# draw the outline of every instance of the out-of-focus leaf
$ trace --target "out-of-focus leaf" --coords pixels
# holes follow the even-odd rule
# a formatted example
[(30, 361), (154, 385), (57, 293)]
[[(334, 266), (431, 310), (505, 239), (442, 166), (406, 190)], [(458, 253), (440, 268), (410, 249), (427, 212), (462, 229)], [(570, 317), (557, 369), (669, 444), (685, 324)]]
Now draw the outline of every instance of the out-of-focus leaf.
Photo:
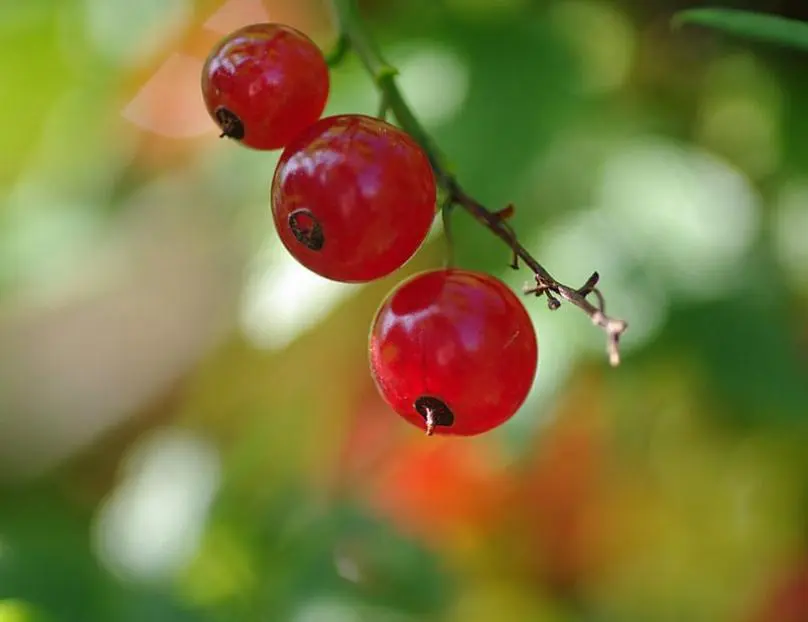
[(90, 553), (86, 518), (58, 499), (56, 491), (48, 488), (15, 491), (3, 494), (0, 512), (0, 538), (2, 538), (3, 554), (0, 560), (0, 599), (13, 598), (24, 600), (45, 611), (58, 613), (57, 619), (96, 620), (99, 591), (106, 578)]
[[(244, 534), (254, 563), (256, 583), (248, 587), (249, 594), (243, 602), (251, 612), (248, 616), (277, 620), (285, 619), (305, 603), (327, 595), (333, 597), (413, 615), (420, 619), (442, 609), (453, 593), (451, 581), (439, 568), (437, 557), (419, 542), (396, 533), (389, 526), (354, 506), (340, 503), (326, 507), (314, 504), (299, 491), (288, 488), (286, 492), (275, 496), (262, 506), (247, 512), (242, 508), (223, 508), (223, 519), (232, 521), (238, 533)], [(235, 601), (230, 601), (221, 613), (241, 606)]]
[(667, 338), (660, 340), (659, 346), (676, 348), (668, 339), (680, 342), (684, 339), (696, 348), (698, 363), (706, 374), (704, 381), (711, 392), (722, 399), (733, 421), (750, 423), (771, 424), (800, 421), (805, 423), (808, 412), (805, 407), (808, 402), (808, 383), (799, 359), (790, 324), (790, 318), (781, 298), (774, 294), (765, 297), (746, 292), (735, 297), (708, 304), (695, 306), (674, 316)]
[(441, 571), (437, 558), (418, 542), (397, 533), (386, 524), (361, 515), (352, 516), (346, 512), (345, 527), (341, 534), (341, 542), (354, 540), (357, 544), (355, 550), (356, 562), (360, 572), (364, 571), (364, 581), (357, 584), (358, 592), (374, 604), (415, 615), (420, 619), (439, 610), (449, 601), (453, 591), (452, 581)]
[(206, 613), (188, 608), (180, 603), (169, 594), (154, 590), (131, 591), (127, 590), (120, 593), (114, 598), (109, 599), (103, 615), (99, 616), (98, 620), (116, 620), (116, 622), (139, 622), (147, 620), (151, 622), (200, 622), (212, 620), (211, 616)]
[(200, 611), (191, 609), (174, 597), (166, 586), (138, 585), (121, 583), (98, 563), (91, 545), (91, 514), (84, 508), (73, 504), (61, 494), (59, 487), (43, 484), (14, 491), (4, 491), (0, 500), (0, 600), (16, 599), (29, 604), (49, 622), (71, 622), (79, 620), (90, 622), (113, 620), (124, 622), (147, 619), (151, 622), (201, 622), (206, 619)]
[(808, 51), (808, 23), (765, 13), (721, 8), (702, 8), (682, 11), (673, 18), (673, 26), (693, 24), (725, 32), (739, 37)]
[(59, 39), (56, 20), (45, 12), (21, 22), (18, 28), (0, 31), (2, 46), (0, 56), (4, 69), (3, 97), (0, 101), (0, 112), (6, 118), (14, 120), (4, 133), (3, 148), (0, 152), (0, 184), (14, 178), (37, 145), (42, 132), (44, 123), (55, 101), (69, 88), (72, 75), (68, 63), (59, 47)]

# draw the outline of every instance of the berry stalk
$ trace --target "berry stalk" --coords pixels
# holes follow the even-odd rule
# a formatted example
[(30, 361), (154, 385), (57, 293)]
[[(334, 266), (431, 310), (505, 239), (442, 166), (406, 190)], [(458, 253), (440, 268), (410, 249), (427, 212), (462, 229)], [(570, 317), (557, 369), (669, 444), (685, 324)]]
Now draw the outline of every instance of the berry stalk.
[(392, 113), (400, 127), (416, 140), (428, 156), (437, 181), (448, 197), (443, 209), (458, 206), (464, 209), (508, 246), (513, 254), (512, 267), (517, 268), (519, 258), (534, 273), (534, 284), (526, 288), (524, 294), (545, 295), (549, 310), (556, 310), (564, 299), (584, 311), (593, 323), (603, 329), (607, 336), (607, 351), (610, 364), (614, 367), (620, 363), (619, 339), (628, 327), (627, 321), (606, 315), (604, 297), (596, 286), (600, 277), (595, 271), (583, 286), (576, 288), (565, 285), (554, 278), (521, 244), (505, 219), (513, 210), (492, 211), (465, 192), (440, 151), (406, 102), (396, 82), (397, 70), (385, 60), (375, 40), (365, 27), (356, 0), (331, 0), (340, 31), (340, 43), (349, 47), (355, 52), (374, 81), (388, 110)]

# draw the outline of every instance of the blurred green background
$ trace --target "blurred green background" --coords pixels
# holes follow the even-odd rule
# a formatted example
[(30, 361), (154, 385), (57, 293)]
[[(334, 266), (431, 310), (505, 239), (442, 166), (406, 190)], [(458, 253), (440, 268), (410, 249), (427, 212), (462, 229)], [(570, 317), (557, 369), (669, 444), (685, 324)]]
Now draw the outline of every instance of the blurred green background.
[[(691, 28), (670, 30), (672, 13), (697, 4), (670, 0), (378, 0), (361, 4), (412, 105), (453, 163), (465, 187), (493, 209), (514, 201), (519, 238), (556, 277), (575, 286), (598, 269), (610, 312), (629, 321), (620, 368), (608, 368), (602, 333), (571, 305), (550, 313), (542, 300), (525, 299), (538, 331), (541, 359), (534, 391), (515, 419), (493, 433), (472, 439), (428, 438), (390, 412), (374, 391), (367, 367), (367, 330), (384, 294), (408, 273), (442, 264), (445, 248), (439, 226), (416, 257), (395, 276), (364, 286), (333, 284), (308, 273), (282, 251), (269, 217), (268, 190), (276, 157), (220, 140), (202, 105), (198, 82), (202, 61), (213, 43), (234, 27), (269, 19), (297, 26), (327, 48), (334, 38), (328, 7), (316, 0), (7, 0), (0, 3), (0, 146), (0, 622), (185, 622), (208, 621), (331, 622), (675, 622), (787, 622), (808, 620), (808, 241), (808, 57)], [(458, 264), (496, 274), (518, 290), (531, 275), (508, 270), (508, 249), (461, 212), (455, 215)], [(372, 83), (351, 57), (333, 73), (329, 112), (372, 112), (378, 106)], [(808, 18), (804, 2), (746, 1), (725, 4)]]

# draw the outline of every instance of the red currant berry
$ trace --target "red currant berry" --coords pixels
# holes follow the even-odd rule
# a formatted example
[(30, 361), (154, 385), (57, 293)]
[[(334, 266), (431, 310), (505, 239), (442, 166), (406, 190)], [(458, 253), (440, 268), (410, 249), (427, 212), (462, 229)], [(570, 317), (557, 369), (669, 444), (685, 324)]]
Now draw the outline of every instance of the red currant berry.
[(435, 215), (436, 191), (435, 179), (427, 157), (415, 141), (403, 131), (379, 119), (362, 115), (340, 115), (322, 119), (294, 139), (285, 149), (276, 168), (271, 191), (273, 219), (281, 240), (290, 253), (304, 266), (323, 277), (342, 282), (366, 282), (388, 275), (408, 261), (424, 241)]
[(324, 109), (329, 93), (329, 71), (321, 50), (304, 34), (288, 26), (277, 24), (264, 23), (246, 26), (231, 33), (216, 45), (205, 62), (202, 74), (202, 92), (208, 112), (221, 128), (224, 136), (232, 138), (251, 148), (262, 150), (280, 149), (307, 127), (319, 119)]
[(531, 320), (519, 298), (500, 280), (483, 273), (452, 269), (431, 271), (415, 275), (395, 288), (377, 312), (370, 334), (370, 362), (373, 378), (382, 396), (398, 414), (427, 433), (470, 436), (485, 432), (500, 425), (512, 417), (524, 401), (534, 381), (538, 363), (538, 343)]

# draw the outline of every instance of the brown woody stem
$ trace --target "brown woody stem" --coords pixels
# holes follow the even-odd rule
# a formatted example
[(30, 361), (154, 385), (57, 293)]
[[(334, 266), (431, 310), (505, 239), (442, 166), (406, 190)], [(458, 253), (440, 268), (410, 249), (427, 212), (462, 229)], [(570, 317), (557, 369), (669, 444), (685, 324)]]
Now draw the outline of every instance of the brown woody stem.
[[(387, 110), (391, 111), (400, 126), (418, 142), (427, 154), (439, 184), (448, 195), (450, 204), (460, 206), (507, 245), (513, 253), (513, 268), (518, 267), (517, 257), (533, 272), (535, 285), (525, 290), (525, 294), (545, 295), (551, 310), (557, 309), (563, 299), (584, 311), (594, 324), (602, 328), (607, 336), (607, 348), (610, 364), (616, 366), (620, 363), (619, 340), (629, 325), (623, 320), (606, 315), (604, 297), (596, 287), (599, 276), (596, 271), (582, 287), (574, 288), (560, 283), (521, 245), (511, 227), (504, 221), (511, 213), (491, 211), (463, 190), (445, 159), (404, 99), (396, 81), (397, 70), (385, 61), (374, 39), (366, 30), (355, 0), (331, 0), (340, 30), (340, 41), (354, 51), (374, 80)], [(588, 299), (594, 296), (594, 303)]]

